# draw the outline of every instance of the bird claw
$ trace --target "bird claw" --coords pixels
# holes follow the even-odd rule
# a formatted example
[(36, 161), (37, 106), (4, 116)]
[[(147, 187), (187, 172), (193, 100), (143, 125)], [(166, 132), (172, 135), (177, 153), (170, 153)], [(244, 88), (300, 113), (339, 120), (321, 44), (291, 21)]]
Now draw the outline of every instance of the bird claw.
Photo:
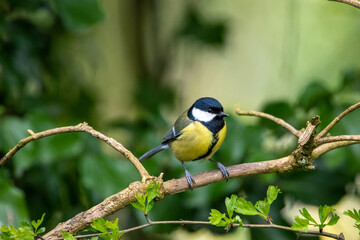
[(226, 180), (227, 182), (229, 178), (229, 174), (227, 168), (222, 164), (221, 163), (210, 159), (210, 161), (211, 161), (217, 164), (217, 168), (219, 169), (223, 176), (224, 178), (225, 176)]
[(193, 189), (192, 181), (194, 183), (196, 183), (191, 174), (185, 169), (185, 174), (188, 184), (191, 189), (192, 191)]

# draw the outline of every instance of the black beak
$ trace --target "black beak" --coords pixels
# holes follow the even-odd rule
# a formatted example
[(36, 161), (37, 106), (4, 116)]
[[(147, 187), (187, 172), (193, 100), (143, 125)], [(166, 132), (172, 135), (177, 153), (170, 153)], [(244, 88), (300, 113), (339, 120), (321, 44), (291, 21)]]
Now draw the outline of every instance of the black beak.
[(220, 117), (227, 117), (230, 115), (226, 113), (221, 111), (218, 115)]

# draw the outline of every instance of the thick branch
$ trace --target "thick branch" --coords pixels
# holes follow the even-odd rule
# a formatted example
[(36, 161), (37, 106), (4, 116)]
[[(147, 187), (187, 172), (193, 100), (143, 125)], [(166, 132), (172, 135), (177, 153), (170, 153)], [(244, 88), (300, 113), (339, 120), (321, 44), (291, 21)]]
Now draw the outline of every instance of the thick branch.
[(32, 132), (34, 131), (28, 130), (31, 135), (28, 137), (19, 141), (17, 145), (8, 152), (4, 157), (0, 159), (0, 167), (2, 167), (6, 162), (8, 160), (22, 148), (27, 144), (32, 141), (42, 138), (62, 133), (75, 132), (86, 132), (99, 139), (103, 141), (121, 153), (136, 167), (140, 174), (143, 179), (150, 177), (149, 173), (147, 171), (134, 155), (121, 144), (112, 138), (110, 138), (99, 132), (95, 130), (85, 122), (79, 124), (75, 126), (71, 126), (56, 128), (37, 133)]
[(347, 4), (349, 5), (360, 9), (360, 2), (356, 0), (328, 0), (331, 1), (342, 3)]
[(236, 113), (239, 115), (256, 116), (269, 119), (270, 120), (278, 124), (283, 127), (294, 135), (298, 137), (300, 137), (301, 133), (302, 132), (296, 129), (291, 125), (283, 120), (272, 115), (266, 113), (254, 111), (242, 111), (238, 106), (236, 109)]
[(136, 201), (135, 196), (140, 193), (146, 193), (146, 184), (141, 182), (136, 181), (132, 183), (125, 189), (120, 192), (109, 197), (99, 204), (84, 212), (78, 214), (72, 218), (63, 223), (59, 223), (55, 228), (43, 236), (46, 239), (52, 239), (57, 238), (62, 236), (60, 230), (65, 231), (71, 233), (76, 233), (91, 225), (93, 219), (95, 219), (111, 215), (112, 214), (130, 204), (130, 202)]

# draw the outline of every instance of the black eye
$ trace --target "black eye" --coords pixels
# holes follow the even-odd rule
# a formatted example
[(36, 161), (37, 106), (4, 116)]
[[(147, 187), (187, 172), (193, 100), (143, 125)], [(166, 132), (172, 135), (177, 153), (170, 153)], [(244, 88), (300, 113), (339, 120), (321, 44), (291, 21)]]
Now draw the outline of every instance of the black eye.
[(209, 113), (214, 113), (214, 109), (210, 108), (208, 110)]

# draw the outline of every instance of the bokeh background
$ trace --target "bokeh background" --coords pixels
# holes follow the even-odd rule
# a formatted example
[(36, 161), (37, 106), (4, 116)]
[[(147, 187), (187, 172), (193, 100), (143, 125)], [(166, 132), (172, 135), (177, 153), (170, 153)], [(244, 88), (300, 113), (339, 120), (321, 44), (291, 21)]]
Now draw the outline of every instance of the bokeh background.
[[(36, 132), (86, 121), (96, 129), (117, 140), (138, 156), (157, 145), (178, 116), (199, 97), (210, 96), (217, 98), (231, 116), (227, 118), (228, 134), (226, 141), (214, 158), (226, 165), (274, 159), (289, 154), (296, 145), (296, 139), (284, 130), (271, 122), (251, 117), (239, 117), (234, 114), (235, 105), (239, 105), (242, 109), (264, 111), (284, 119), (300, 130), (314, 114), (320, 115), (322, 122), (321, 129), (343, 110), (360, 100), (360, 10), (347, 5), (323, 0), (222, 0), (181, 1), (171, 0), (33, 0), (21, 1), (1, 0), (0, 5), (0, 151), (2, 156), (21, 139), (27, 136), (27, 128)], [(82, 133), (68, 133), (39, 140), (26, 146), (0, 170), (0, 225), (17, 224), (24, 220), (37, 219), (45, 212), (45, 225), (48, 230), (78, 213), (87, 209), (139, 179), (139, 175), (133, 166), (119, 154), (92, 137)], [(211, 208), (224, 209), (224, 198), (236, 193), (254, 202), (264, 198), (268, 185), (278, 185), (283, 193), (270, 211), (275, 223), (289, 225), (297, 211), (290, 210), (295, 206), (327, 204), (346, 209), (359, 208), (359, 191), (360, 149), (357, 145), (329, 152), (315, 162), (316, 171), (301, 171), (278, 175), (273, 174), (235, 179), (210, 185), (196, 190), (166, 197), (149, 213), (152, 220), (175, 220), (180, 219), (207, 220)], [(221, 239), (224, 233), (223, 229), (212, 228), (161, 226), (126, 235), (124, 239)], [(184, 177), (183, 169), (169, 152), (163, 151), (144, 164), (150, 173), (157, 176), (163, 171), (165, 179)], [(293, 233), (266, 229), (243, 230), (231, 230), (226, 239), (296, 239)], [(332, 130), (332, 134), (359, 134), (360, 111), (346, 117)], [(120, 217), (121, 229), (146, 222), (142, 213), (128, 206), (111, 218)], [(192, 174), (216, 168), (212, 163), (198, 161), (187, 165)], [(244, 217), (244, 222), (263, 223), (254, 217)], [(347, 234), (347, 239), (356, 238), (357, 232)], [(354, 224), (350, 221), (343, 225), (350, 227)], [(336, 228), (335, 233), (346, 230)]]

